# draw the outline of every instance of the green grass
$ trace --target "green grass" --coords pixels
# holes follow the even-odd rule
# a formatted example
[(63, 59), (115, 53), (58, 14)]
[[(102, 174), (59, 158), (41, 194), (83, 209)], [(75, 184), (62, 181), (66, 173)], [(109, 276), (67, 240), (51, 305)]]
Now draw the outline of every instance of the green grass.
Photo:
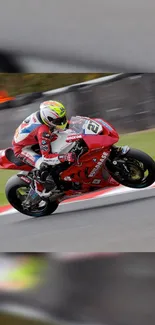
[[(155, 160), (155, 128), (154, 130), (150, 130), (142, 132), (135, 133), (131, 134), (123, 135), (120, 137), (119, 145), (128, 145), (134, 148), (140, 149), (141, 150), (147, 153)], [(7, 204), (8, 204), (7, 200), (4, 193), (4, 188), (7, 181), (16, 171), (8, 171), (0, 170), (0, 204), (1, 206)]]
[(124, 135), (123, 134), (120, 138), (119, 145), (128, 145), (131, 147), (139, 149), (147, 153), (148, 154), (155, 160), (155, 128), (154, 130), (150, 130), (142, 132), (135, 133)]
[(7, 181), (13, 174), (17, 173), (16, 171), (0, 170), (0, 206), (2, 206), (6, 204), (8, 204), (8, 202), (5, 196), (4, 190), (5, 186), (5, 185)]
[(5, 314), (1, 314), (0, 317), (0, 322), (1, 324), (14, 325), (53, 325), (53, 323), (51, 322), (47, 322), (43, 320), (44, 321), (37, 319), (39, 320), (35, 320), (31, 319), (31, 317), (28, 318), (24, 316), (23, 317), (19, 315), (14, 315), (10, 313), (10, 314), (6, 312)]

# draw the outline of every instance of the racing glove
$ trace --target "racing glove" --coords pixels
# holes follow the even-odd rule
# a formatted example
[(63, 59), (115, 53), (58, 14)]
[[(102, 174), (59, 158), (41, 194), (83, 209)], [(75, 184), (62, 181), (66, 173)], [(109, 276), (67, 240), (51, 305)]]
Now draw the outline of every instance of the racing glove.
[(72, 163), (76, 162), (77, 158), (76, 159), (76, 154), (74, 153), (70, 153), (66, 154), (59, 155), (59, 157), (58, 157), (61, 163), (65, 162)]

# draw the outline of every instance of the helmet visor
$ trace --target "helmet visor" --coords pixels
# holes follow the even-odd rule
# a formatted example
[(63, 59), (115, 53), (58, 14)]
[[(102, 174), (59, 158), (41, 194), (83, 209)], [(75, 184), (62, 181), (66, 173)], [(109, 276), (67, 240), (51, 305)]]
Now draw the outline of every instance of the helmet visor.
[(65, 116), (61, 118), (53, 119), (53, 118), (49, 116), (46, 118), (50, 121), (48, 122), (52, 122), (54, 125), (59, 126), (64, 125), (67, 121), (67, 120), (66, 116)]

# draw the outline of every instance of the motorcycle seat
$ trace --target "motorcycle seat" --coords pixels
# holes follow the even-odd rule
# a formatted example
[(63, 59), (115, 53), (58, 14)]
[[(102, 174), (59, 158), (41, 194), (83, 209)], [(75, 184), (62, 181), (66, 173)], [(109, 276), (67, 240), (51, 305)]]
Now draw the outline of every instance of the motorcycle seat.
[(12, 148), (8, 148), (7, 150), (6, 148), (5, 155), (6, 157), (9, 161), (18, 166), (22, 166), (25, 165), (20, 159), (16, 157)]

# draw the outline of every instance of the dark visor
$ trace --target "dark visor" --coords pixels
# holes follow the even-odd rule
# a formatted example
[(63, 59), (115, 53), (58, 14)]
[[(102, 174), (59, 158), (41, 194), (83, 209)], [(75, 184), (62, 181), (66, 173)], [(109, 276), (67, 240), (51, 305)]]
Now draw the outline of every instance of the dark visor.
[(49, 121), (49, 122), (53, 122), (54, 125), (62, 125), (66, 123), (67, 121), (66, 116), (65, 116), (61, 118), (53, 119), (53, 118), (49, 116), (47, 117)]

